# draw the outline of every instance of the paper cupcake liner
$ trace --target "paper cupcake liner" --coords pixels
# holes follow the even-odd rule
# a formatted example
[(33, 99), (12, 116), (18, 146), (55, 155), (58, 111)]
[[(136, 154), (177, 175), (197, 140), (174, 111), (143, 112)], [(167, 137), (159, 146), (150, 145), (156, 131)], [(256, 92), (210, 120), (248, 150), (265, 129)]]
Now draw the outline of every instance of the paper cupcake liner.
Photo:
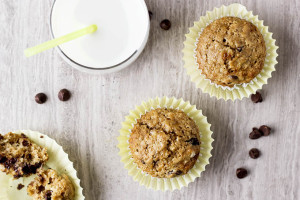
[[(122, 124), (122, 129), (118, 132), (120, 132), (120, 136), (118, 138), (118, 148), (120, 149), (119, 154), (121, 156), (121, 160), (124, 164), (126, 169), (128, 170), (128, 174), (132, 176), (134, 180), (145, 186), (146, 188), (150, 188), (156, 190), (163, 190), (161, 191), (179, 189), (185, 186), (188, 186), (189, 183), (194, 181), (198, 177), (200, 177), (201, 173), (205, 170), (205, 166), (209, 164), (209, 158), (211, 157), (212, 143), (214, 141), (211, 136), (213, 132), (209, 129), (211, 125), (207, 122), (207, 117), (203, 116), (201, 110), (197, 110), (195, 105), (192, 105), (188, 102), (186, 102), (180, 99), (164, 97), (162, 98), (148, 99), (150, 100), (146, 102), (142, 102), (141, 106), (136, 106), (135, 110), (130, 111), (129, 115), (125, 117), (125, 120)], [(170, 108), (182, 110), (184, 112), (192, 119), (194, 120), (197, 125), (199, 129), (201, 145), (200, 143), (200, 153), (198, 159), (193, 167), (187, 174), (174, 177), (175, 178), (160, 178), (154, 177), (142, 171), (133, 160), (129, 146), (129, 139), (132, 129), (134, 125), (141, 116), (147, 112), (157, 108)]]
[[(214, 96), (218, 99), (222, 98), (225, 100), (229, 99), (233, 101), (237, 99), (241, 99), (244, 97), (249, 97), (249, 95), (255, 93), (257, 90), (262, 89), (263, 84), (267, 84), (267, 80), (271, 77), (271, 73), (275, 70), (275, 65), (278, 63), (276, 59), (278, 55), (275, 51), (279, 48), (275, 44), (276, 40), (272, 38), (272, 34), (268, 30), (268, 26), (263, 26), (263, 21), (258, 19), (258, 15), (254, 16), (251, 11), (247, 11), (243, 5), (237, 4), (232, 4), (228, 6), (222, 6), (219, 8), (214, 8), (213, 11), (207, 12), (205, 16), (200, 17), (199, 21), (194, 22), (194, 26), (189, 29), (189, 33), (186, 35), (186, 39), (184, 43), (183, 55), (184, 67), (186, 68), (187, 74), (191, 76), (191, 81), (195, 83), (197, 88), (201, 88), (204, 93), (208, 93), (210, 96)], [(266, 49), (266, 56), (264, 66), (262, 70), (251, 82), (244, 84), (239, 84), (234, 86), (233, 88), (221, 86), (214, 83), (207, 79), (204, 74), (201, 74), (201, 70), (198, 68), (198, 64), (196, 58), (196, 49), (199, 37), (204, 28), (212, 22), (217, 19), (221, 18), (227, 16), (233, 16), (241, 18), (251, 22), (259, 29), (263, 36), (265, 41)]]
[[(19, 134), (23, 133), (32, 141), (42, 147), (46, 147), (49, 158), (47, 162), (45, 167), (54, 169), (60, 174), (66, 174), (72, 182), (74, 186), (75, 190), (75, 200), (84, 200), (83, 191), (82, 187), (80, 185), (80, 181), (77, 176), (77, 171), (74, 169), (73, 164), (69, 159), (67, 154), (63, 150), (63, 148), (59, 145), (52, 139), (45, 135), (35, 131), (25, 130), (21, 130), (13, 132)], [(0, 172), (0, 200), (15, 199), (19, 199), (28, 200), (33, 199), (27, 193), (27, 186), (37, 175), (33, 175), (29, 177), (20, 178), (16, 180), (13, 179), (13, 177), (2, 172)], [(20, 190), (16, 189), (19, 183), (23, 184), (25, 187)]]

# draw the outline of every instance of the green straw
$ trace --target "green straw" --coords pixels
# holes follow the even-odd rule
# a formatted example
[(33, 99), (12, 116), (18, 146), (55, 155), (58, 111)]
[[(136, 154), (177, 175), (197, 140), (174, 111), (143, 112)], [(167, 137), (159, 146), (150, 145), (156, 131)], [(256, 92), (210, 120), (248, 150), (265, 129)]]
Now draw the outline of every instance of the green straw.
[(59, 45), (70, 41), (85, 35), (93, 33), (97, 30), (97, 25), (91, 25), (87, 27), (76, 31), (63, 36), (49, 41), (43, 43), (33, 47), (25, 49), (24, 52), (25, 56), (28, 57), (35, 55), (44, 51), (55, 47)]

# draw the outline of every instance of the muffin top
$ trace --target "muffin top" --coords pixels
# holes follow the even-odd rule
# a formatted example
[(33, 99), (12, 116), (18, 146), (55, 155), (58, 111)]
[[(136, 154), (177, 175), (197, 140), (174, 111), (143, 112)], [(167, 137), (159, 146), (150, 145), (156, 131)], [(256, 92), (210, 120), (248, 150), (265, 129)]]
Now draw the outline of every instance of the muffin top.
[(39, 146), (31, 141), (28, 137), (22, 134), (9, 133), (3, 136), (0, 133), (0, 170), (8, 174), (13, 175), (15, 179), (22, 177), (31, 176), (29, 175), (34, 174), (41, 169), (41, 168), (45, 163), (48, 159), (47, 149)]
[(262, 35), (256, 26), (246, 20), (235, 17), (224, 17), (214, 21), (206, 27), (200, 35), (196, 50), (197, 61), (202, 72), (205, 76), (213, 82), (219, 85), (232, 87), (236, 84), (248, 83), (260, 73), (264, 65), (264, 61), (266, 56), (266, 48), (263, 36)]
[(193, 167), (199, 155), (200, 149), (200, 139), (198, 127), (192, 119), (187, 116), (187, 114), (180, 110), (161, 108), (157, 108), (157, 109), (149, 111), (138, 119), (132, 130), (129, 140), (129, 144), (133, 159), (140, 169), (154, 177), (165, 178), (170, 178), (178, 175), (185, 174)]
[(28, 186), (27, 191), (29, 195), (33, 197), (33, 200), (73, 200), (75, 194), (74, 187), (72, 183), (69, 179), (67, 175), (63, 174), (62, 175), (58, 175), (56, 171), (52, 169), (41, 171), (38, 175)]

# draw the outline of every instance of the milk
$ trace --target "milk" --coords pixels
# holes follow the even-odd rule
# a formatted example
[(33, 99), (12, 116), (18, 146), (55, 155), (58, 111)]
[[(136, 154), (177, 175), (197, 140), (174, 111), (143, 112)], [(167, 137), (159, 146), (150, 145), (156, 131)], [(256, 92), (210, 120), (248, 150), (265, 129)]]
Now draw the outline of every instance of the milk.
[(145, 37), (147, 34), (148, 23), (144, 23), (148, 20), (148, 12), (145, 12), (145, 6), (143, 0), (56, 0), (53, 6), (51, 17), (51, 27), (53, 35), (55, 38), (85, 27), (92, 24), (96, 24), (99, 28), (95, 33), (87, 35), (73, 41), (60, 45), (60, 49), (68, 58), (81, 65), (93, 68), (106, 68), (121, 63), (135, 53), (145, 41)]

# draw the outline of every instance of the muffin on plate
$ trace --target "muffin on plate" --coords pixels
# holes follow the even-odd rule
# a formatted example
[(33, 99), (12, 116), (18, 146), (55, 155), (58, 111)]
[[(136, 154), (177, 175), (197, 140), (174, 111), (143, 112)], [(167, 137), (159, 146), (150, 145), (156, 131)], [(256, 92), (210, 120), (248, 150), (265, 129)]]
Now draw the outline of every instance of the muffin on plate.
[(256, 26), (247, 20), (236, 17), (224, 17), (215, 20), (206, 27), (205, 27), (198, 40), (196, 51), (196, 57), (199, 68), (205, 76), (215, 84), (219, 85), (232, 87), (237, 84), (249, 83), (252, 80), (260, 73), (264, 66), (264, 62), (266, 57), (266, 45), (263, 36)]
[(66, 174), (59, 175), (55, 170), (51, 169), (41, 171), (38, 175), (28, 186), (27, 190), (28, 194), (29, 195), (33, 197), (33, 200), (66, 200), (73, 200), (75, 194), (74, 190), (74, 186)]
[(200, 152), (200, 137), (198, 128), (196, 124), (187, 114), (180, 110), (165, 108), (157, 108), (142, 115), (140, 119), (138, 119), (132, 130), (129, 140), (129, 145), (134, 161), (142, 171), (154, 177), (163, 178), (171, 178), (180, 175), (184, 175), (193, 167), (197, 160)]

